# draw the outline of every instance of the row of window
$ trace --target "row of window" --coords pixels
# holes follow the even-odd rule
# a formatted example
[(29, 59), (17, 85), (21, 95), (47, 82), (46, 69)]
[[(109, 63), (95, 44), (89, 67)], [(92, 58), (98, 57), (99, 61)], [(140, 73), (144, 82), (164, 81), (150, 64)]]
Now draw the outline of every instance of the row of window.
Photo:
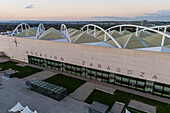
[(85, 77), (91, 79), (112, 84), (114, 84), (130, 88), (138, 90), (143, 91), (154, 94), (170, 98), (170, 86), (168, 85), (158, 83), (150, 81), (142, 80), (143, 79), (134, 78), (122, 75), (112, 73), (98, 70), (93, 69), (79, 66), (71, 64), (60, 62), (50, 60), (36, 57), (30, 56), (28, 56), (29, 62), (30, 63), (41, 66), (45, 67), (59, 71), (60, 71), (72, 74), (79, 76)]

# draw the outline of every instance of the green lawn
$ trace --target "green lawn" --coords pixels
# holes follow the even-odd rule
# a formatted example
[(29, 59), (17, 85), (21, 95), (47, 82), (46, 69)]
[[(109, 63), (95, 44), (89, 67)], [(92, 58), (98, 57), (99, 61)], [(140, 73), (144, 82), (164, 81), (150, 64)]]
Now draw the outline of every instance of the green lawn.
[(156, 107), (157, 107), (157, 113), (170, 113), (170, 107), (168, 108), (167, 109), (167, 104), (157, 101), (143, 97), (135, 95), (131, 98), (134, 100), (136, 100), (147, 104), (152, 105)]
[(61, 74), (58, 74), (45, 80), (47, 82), (57, 85), (62, 87), (67, 88), (67, 94), (69, 94), (73, 92), (79, 87), (85, 83), (86, 81), (81, 80), (74, 78), (66, 76)]
[(136, 109), (128, 106), (128, 107), (125, 108), (129, 110), (127, 111), (130, 111), (132, 113), (148, 113), (140, 110), (138, 110)]
[(152, 105), (156, 107), (157, 107), (157, 113), (170, 113), (170, 107), (168, 108), (167, 109), (167, 104), (157, 101), (146, 98), (140, 96), (129, 94), (131, 93), (127, 93), (120, 91), (116, 90), (115, 94), (114, 95), (103, 92), (95, 89), (85, 101), (85, 102), (90, 104), (94, 102), (92, 101), (97, 101), (104, 104), (109, 105), (110, 110), (113, 105), (115, 101), (121, 102), (126, 104), (126, 106), (128, 105), (131, 99), (134, 100), (142, 102), (147, 104)]
[(86, 103), (90, 104), (94, 103), (92, 102), (95, 101), (105, 104), (109, 106), (109, 108), (111, 108), (115, 101), (114, 99), (114, 95), (109, 94), (95, 89), (94, 91), (93, 89), (93, 91), (90, 95), (85, 101)]
[(25, 66), (23, 67), (15, 65), (19, 63), (11, 61), (6, 61), (8, 62), (4, 62), (0, 63), (0, 68), (2, 68), (2, 71), (6, 70), (10, 68), (14, 70), (20, 71), (18, 72), (20, 73), (16, 73), (15, 76), (19, 78), (23, 78), (29, 76), (38, 72), (44, 71), (41, 69), (36, 68), (29, 66)]
[(115, 94), (116, 95), (114, 95), (100, 91), (95, 89), (85, 101), (87, 103), (92, 104), (93, 102), (94, 101), (95, 101), (108, 105), (110, 109), (111, 109), (111, 108), (113, 105), (115, 101), (123, 102), (124, 103), (128, 104), (130, 101), (131, 100), (127, 98), (130, 98), (131, 95), (127, 93), (125, 94), (122, 93), (124, 92), (117, 92), (116, 90)]

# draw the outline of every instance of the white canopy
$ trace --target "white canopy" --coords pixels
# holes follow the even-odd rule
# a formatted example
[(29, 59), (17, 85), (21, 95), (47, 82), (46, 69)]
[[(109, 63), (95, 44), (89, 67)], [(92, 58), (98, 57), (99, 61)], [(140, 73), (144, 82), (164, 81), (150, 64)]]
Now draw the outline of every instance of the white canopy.
[(32, 113), (38, 113), (36, 110)]
[(18, 112), (23, 110), (24, 108), (19, 101), (13, 108), (8, 111), (11, 112)]
[(31, 111), (28, 107), (27, 105), (23, 110), (24, 111), (19, 112), (22, 113), (33, 113), (33, 111)]
[(130, 112), (129, 112), (126, 108), (125, 113), (132, 113)]

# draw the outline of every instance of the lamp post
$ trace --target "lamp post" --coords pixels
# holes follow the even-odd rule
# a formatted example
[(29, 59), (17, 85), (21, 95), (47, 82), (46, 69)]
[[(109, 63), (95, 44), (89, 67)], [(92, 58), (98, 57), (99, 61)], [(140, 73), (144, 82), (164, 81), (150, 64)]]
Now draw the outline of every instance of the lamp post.
[[(167, 108), (169, 108), (170, 101), (170, 97), (168, 100), (169, 100), (168, 103)], [(170, 96), (170, 92), (169, 90), (169, 94)]]
[[(132, 83), (132, 87), (134, 87), (135, 83)], [(132, 92), (131, 98), (132, 100), (133, 94)]]

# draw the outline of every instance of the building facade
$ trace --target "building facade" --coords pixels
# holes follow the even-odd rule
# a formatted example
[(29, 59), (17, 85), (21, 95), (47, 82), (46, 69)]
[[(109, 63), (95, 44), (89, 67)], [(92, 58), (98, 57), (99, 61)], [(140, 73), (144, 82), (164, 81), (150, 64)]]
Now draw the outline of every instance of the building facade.
[(114, 84), (146, 92), (165, 97), (169, 98), (170, 96), (170, 54), (168, 53), (154, 52), (137, 50), (129, 49), (122, 49), (110, 47), (90, 46), (92, 45), (74, 44), (61, 42), (57, 42), (44, 40), (40, 40), (23, 38), (6, 36), (0, 36), (0, 51), (4, 51), (5, 55), (13, 59), (45, 67), (59, 71), (68, 73), (84, 77), (91, 79), (96, 80), (110, 84)]

